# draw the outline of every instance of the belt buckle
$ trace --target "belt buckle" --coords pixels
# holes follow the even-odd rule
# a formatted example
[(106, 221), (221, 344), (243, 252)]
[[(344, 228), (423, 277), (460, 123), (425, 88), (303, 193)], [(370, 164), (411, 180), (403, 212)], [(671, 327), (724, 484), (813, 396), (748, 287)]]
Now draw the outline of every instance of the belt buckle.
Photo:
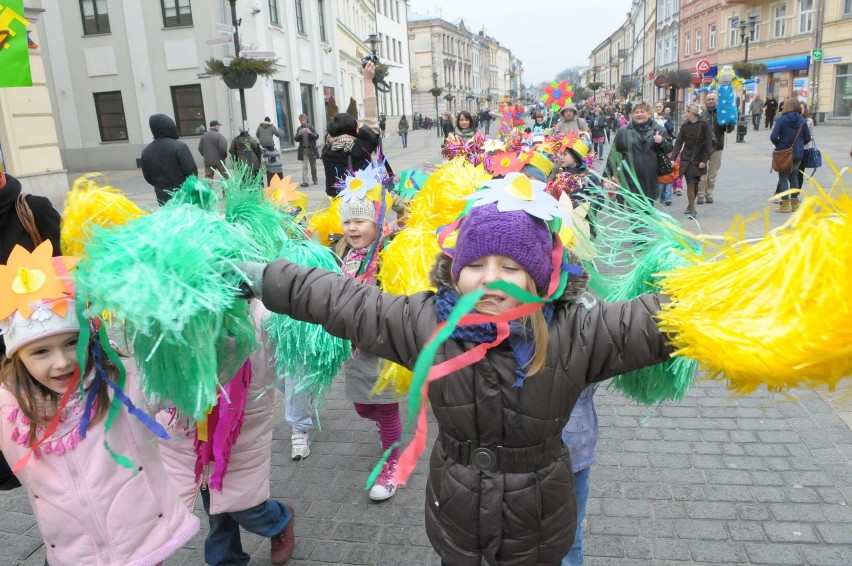
[(470, 464), (474, 467), (482, 471), (487, 471), (492, 472), (496, 470), (497, 466), (497, 458), (494, 452), (486, 448), (481, 447), (472, 451), (470, 458)]

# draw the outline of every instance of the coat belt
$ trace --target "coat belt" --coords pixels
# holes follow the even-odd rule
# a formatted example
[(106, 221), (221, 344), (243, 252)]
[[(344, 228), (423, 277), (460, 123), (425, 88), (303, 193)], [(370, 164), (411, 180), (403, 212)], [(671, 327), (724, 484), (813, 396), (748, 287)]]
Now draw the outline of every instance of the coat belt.
[(439, 439), (445, 453), (449, 458), (462, 465), (479, 469), (485, 471), (504, 473), (530, 473), (538, 470), (565, 456), (566, 450), (560, 435), (547, 438), (544, 443), (535, 446), (515, 448), (500, 446), (481, 446), (469, 440), (461, 441), (441, 432)]

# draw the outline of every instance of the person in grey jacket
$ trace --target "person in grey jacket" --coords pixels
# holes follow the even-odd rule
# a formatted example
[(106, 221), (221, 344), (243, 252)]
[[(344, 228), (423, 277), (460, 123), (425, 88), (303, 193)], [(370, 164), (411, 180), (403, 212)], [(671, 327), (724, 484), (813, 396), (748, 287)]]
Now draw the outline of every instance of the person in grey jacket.
[(750, 106), (749, 110), (751, 115), (753, 127), (754, 131), (759, 131), (760, 124), (763, 112), (764, 106), (764, 101), (760, 98), (759, 94), (755, 94)]
[(280, 130), (272, 124), (271, 118), (267, 116), (264, 121), (260, 123), (256, 132), (256, 137), (260, 145), (264, 148), (271, 151), (275, 151), (276, 149), (274, 141), (275, 137), (280, 139)]
[(300, 124), (297, 129), (293, 140), (298, 143), (297, 154), (297, 159), (303, 164), (302, 171), (303, 180), (301, 186), (305, 187), (309, 186), (309, 179), (308, 175), (309, 171), (314, 185), (318, 184), (316, 161), (319, 156), (318, 149), (316, 143), (319, 136), (314, 126), (310, 124), (308, 118), (305, 114), (300, 114), (299, 119)]
[(223, 178), (227, 178), (227, 172), (223, 163), (228, 155), (228, 146), (226, 138), (219, 132), (221, 125), (219, 121), (214, 120), (209, 123), (210, 129), (204, 133), (199, 141), (198, 150), (204, 159), (205, 173), (205, 178), (213, 180), (215, 171), (219, 171)]
[[(435, 361), (448, 361), (497, 341), (502, 342), (443, 378), (429, 382), (429, 401), (439, 429), (430, 460), (426, 491), (426, 532), (442, 562), (456, 566), (558, 564), (571, 547), (578, 522), (571, 459), (562, 442), (562, 431), (581, 392), (589, 386), (619, 374), (667, 360), (672, 350), (654, 320), (664, 298), (651, 294), (612, 304), (596, 302), (585, 294), (588, 275), (572, 271), (563, 296), (500, 333), (490, 323), (457, 328), (447, 340), (437, 345)], [(500, 212), (496, 204), (477, 206), (461, 222), (453, 259), (441, 254), (431, 270), (436, 292), (426, 291), (408, 296), (383, 293), (379, 288), (322, 269), (299, 266), (284, 260), (269, 265), (251, 264), (243, 265), (250, 289), (260, 294), (267, 309), (322, 326), (331, 334), (351, 340), (354, 347), (410, 368), (461, 298), (490, 282), (503, 279), (538, 295), (545, 295), (555, 270), (552, 264), (553, 238), (545, 222), (521, 210)], [(520, 303), (499, 290), (487, 288), (474, 308), (479, 313), (502, 314)]]
[(154, 139), (142, 152), (141, 158), (143, 178), (154, 187), (158, 203), (162, 205), (172, 198), (171, 191), (180, 187), (187, 177), (197, 174), (197, 166), (189, 148), (184, 142), (179, 141), (176, 124), (172, 118), (164, 114), (154, 114), (149, 119), (149, 125)]

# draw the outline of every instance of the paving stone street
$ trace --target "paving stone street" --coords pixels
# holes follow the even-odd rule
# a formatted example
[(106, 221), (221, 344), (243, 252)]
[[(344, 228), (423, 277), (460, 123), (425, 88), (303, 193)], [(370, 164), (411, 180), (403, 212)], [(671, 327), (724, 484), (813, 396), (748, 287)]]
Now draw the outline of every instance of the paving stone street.
[[(600, 426), (597, 463), (593, 467), (585, 528), (586, 565), (720, 564), (852, 566), (852, 380), (846, 380), (844, 390), (832, 394), (805, 390), (774, 394), (762, 390), (747, 397), (733, 397), (723, 381), (700, 378), (681, 402), (648, 409), (601, 385), (596, 395)], [(409, 482), (389, 502), (372, 503), (363, 487), (367, 476), (381, 454), (374, 423), (357, 417), (339, 381), (318, 411), (319, 428), (313, 434), (310, 457), (301, 461), (290, 460), (290, 429), (284, 422), (280, 392), (275, 406), (277, 421), (273, 443), (272, 496), (290, 503), (295, 511), (296, 550), (290, 564), (431, 565), (441, 564), (428, 542), (423, 524), (426, 466), (422, 461)], [(749, 215), (764, 208), (775, 187), (775, 176), (769, 174), (771, 149), (768, 131), (750, 132), (742, 145), (729, 135), (717, 184), (716, 203), (699, 207), (698, 225), (685, 219), (685, 196), (665, 210), (690, 229), (721, 235), (736, 214)], [(0, 566), (43, 566), (45, 557), (42, 541), (24, 491), (0, 492)], [(397, 136), (386, 137), (386, 152), (396, 171), (441, 160), (435, 131), (411, 131), (408, 148), (403, 149)], [(852, 128), (819, 125), (814, 132), (824, 155), (841, 167), (852, 164), (849, 153)], [(113, 184), (142, 205), (154, 206), (153, 190), (142, 179), (138, 169), (107, 173)], [(202, 566), (206, 519), (199, 500), (195, 513), (202, 519), (202, 532), (164, 564)], [(255, 564), (269, 564), (269, 540), (243, 532), (243, 544)], [(285, 170), (299, 180), (301, 168), (292, 152), (283, 154)], [(833, 175), (827, 166), (817, 171), (816, 180), (829, 189)], [(308, 188), (312, 209), (324, 198), (321, 186)], [(767, 225), (775, 227), (788, 217), (769, 212)], [(765, 227), (758, 221), (747, 233), (758, 237)], [(430, 422), (430, 447), (437, 430)], [(790, 297), (806, 304), (808, 297)]]

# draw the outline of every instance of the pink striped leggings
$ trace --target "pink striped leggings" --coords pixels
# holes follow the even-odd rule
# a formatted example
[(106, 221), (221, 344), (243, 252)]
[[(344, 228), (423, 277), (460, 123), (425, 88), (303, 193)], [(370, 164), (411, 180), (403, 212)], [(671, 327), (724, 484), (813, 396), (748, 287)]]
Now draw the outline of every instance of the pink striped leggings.
[[(378, 425), (381, 443), (383, 451), (390, 447), (393, 443), (401, 441), (402, 428), (398, 403), (380, 404), (353, 403), (358, 416), (375, 421)], [(391, 452), (389, 460), (398, 460), (398, 447)]]

